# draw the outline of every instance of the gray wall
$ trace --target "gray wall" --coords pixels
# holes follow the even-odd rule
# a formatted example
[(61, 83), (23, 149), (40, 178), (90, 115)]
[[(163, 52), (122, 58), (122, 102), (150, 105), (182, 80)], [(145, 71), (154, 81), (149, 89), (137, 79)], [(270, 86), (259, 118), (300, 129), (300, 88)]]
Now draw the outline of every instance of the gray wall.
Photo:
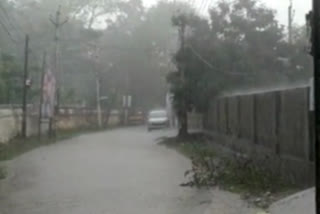
[[(205, 116), (204, 128), (205, 132), (220, 137), (215, 140), (216, 143), (229, 148), (238, 152), (244, 152), (256, 157), (263, 158), (268, 156), (278, 160), (278, 166), (276, 167), (284, 171), (287, 169), (293, 170), (296, 177), (300, 174), (302, 179), (308, 183), (312, 180), (313, 171), (311, 166), (313, 153), (313, 144), (310, 134), (309, 93), (309, 87), (267, 92), (254, 94), (246, 94), (242, 95), (221, 97), (212, 101), (208, 112)], [(310, 169), (305, 172), (306, 168)]]
[[(3, 143), (7, 143), (12, 139), (20, 134), (21, 130), (21, 119), (22, 111), (19, 109), (0, 109), (0, 144)], [(37, 134), (38, 132), (38, 117), (33, 115), (28, 115), (27, 118), (27, 136), (32, 136)], [(43, 123), (42, 127), (42, 131), (45, 132), (48, 130), (48, 125)]]
[[(61, 130), (70, 130), (74, 129), (81, 128), (91, 127), (95, 125), (97, 120), (96, 112), (92, 110), (88, 109), (74, 108), (61, 108), (61, 110), (58, 119), (57, 127)], [(20, 108), (2, 108), (0, 111), (0, 144), (4, 144), (9, 142), (21, 133), (21, 118), (22, 112)], [(34, 112), (38, 112), (30, 108), (28, 112), (27, 121), (27, 136), (33, 136), (38, 134), (38, 115)], [(114, 127), (120, 125), (120, 119), (119, 112), (118, 111), (114, 112), (111, 112), (108, 122), (108, 127)], [(48, 130), (48, 122), (44, 122), (42, 125), (42, 132), (45, 134)], [(202, 123), (198, 121), (196, 125)], [(106, 115), (105, 111), (103, 115)], [(197, 119), (200, 120), (200, 118)]]

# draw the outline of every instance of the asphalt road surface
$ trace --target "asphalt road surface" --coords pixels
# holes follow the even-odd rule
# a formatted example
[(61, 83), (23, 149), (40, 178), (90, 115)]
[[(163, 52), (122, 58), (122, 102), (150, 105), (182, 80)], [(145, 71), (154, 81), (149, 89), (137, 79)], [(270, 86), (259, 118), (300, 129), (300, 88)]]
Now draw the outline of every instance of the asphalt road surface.
[(206, 190), (198, 190), (178, 186), (185, 181), (184, 171), (190, 168), (190, 161), (178, 153), (157, 144), (157, 138), (172, 135), (173, 131), (161, 130), (148, 133), (145, 128), (134, 128), (121, 129), (94, 134), (85, 135), (52, 145), (40, 148), (25, 154), (7, 163), (8, 178), (0, 183), (0, 214), (7, 214), (193, 214), (204, 213), (210, 202), (211, 194)]

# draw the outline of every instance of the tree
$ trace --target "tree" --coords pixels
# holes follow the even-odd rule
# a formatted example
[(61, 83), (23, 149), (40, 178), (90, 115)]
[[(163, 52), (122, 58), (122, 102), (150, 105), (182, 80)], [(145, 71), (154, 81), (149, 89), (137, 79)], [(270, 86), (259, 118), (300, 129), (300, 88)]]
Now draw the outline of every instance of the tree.
[[(54, 35), (54, 28), (49, 20), (49, 15), (54, 14), (58, 5), (62, 5), (62, 17), (69, 17), (69, 21), (62, 29), (60, 38), (61, 62), (62, 71), (61, 76), (62, 81), (61, 88), (62, 105), (66, 104), (85, 103), (90, 106), (95, 105), (94, 97), (95, 89), (94, 67), (98, 67), (101, 74), (102, 85), (101, 92), (103, 96), (116, 96), (113, 100), (118, 103), (109, 106), (121, 107), (122, 94), (128, 93), (132, 94), (135, 107), (146, 111), (155, 107), (163, 107), (167, 91), (166, 74), (174, 67), (171, 61), (171, 56), (176, 50), (178, 45), (177, 38), (177, 32), (171, 24), (171, 17), (179, 8), (190, 10), (189, 4), (163, 1), (149, 9), (144, 8), (141, 0), (27, 0), (22, 1), (12, 1), (8, 10), (13, 20), (16, 20), (21, 32), (30, 34), (31, 38), (30, 48), (32, 52), (30, 61), (34, 65), (40, 64), (41, 56), (44, 50), (48, 51), (49, 58), (51, 59)], [(22, 64), (23, 35), (16, 35), (20, 47), (12, 45), (7, 48), (9, 52), (14, 52), (13, 56), (19, 56), (18, 61)], [(100, 58), (99, 62), (93, 62), (87, 57), (91, 44), (99, 46)], [(5, 32), (0, 32), (0, 44), (6, 45), (8, 40)], [(31, 75), (35, 77), (33, 87), (38, 88), (40, 83), (35, 70)], [(75, 99), (68, 99), (71, 93)], [(1, 37), (5, 38), (1, 44)]]
[(102, 49), (102, 58), (105, 59), (104, 66), (107, 69), (110, 62), (113, 66), (111, 70), (114, 70), (113, 74), (108, 75), (112, 81), (109, 84), (113, 85), (113, 88), (117, 88), (118, 93), (122, 94), (129, 91), (134, 98), (134, 105), (138, 108), (142, 109), (146, 111), (152, 108), (159, 107), (163, 107), (165, 103), (165, 96), (167, 91), (166, 74), (172, 69), (171, 56), (177, 49), (177, 32), (171, 24), (171, 16), (181, 7), (188, 7), (184, 4), (175, 4), (171, 2), (161, 2), (148, 10), (142, 10), (140, 6), (130, 7), (135, 9), (128, 10), (125, 16), (121, 16), (121, 19), (112, 24), (105, 30), (100, 42)]
[[(292, 80), (305, 80), (309, 76), (310, 62), (307, 55), (303, 51), (303, 37), (300, 30), (295, 32), (294, 42), (291, 47), (285, 40), (286, 36), (283, 30), (275, 18), (274, 11), (268, 8), (254, 0), (237, 0), (232, 2), (220, 1), (217, 6), (209, 10), (210, 16), (209, 21), (191, 13), (186, 13), (173, 18), (173, 25), (181, 31), (186, 31), (184, 42), (174, 56), (172, 60), (176, 63), (177, 72), (171, 73), (168, 77), (174, 97), (174, 102), (181, 122), (185, 120), (185, 111), (195, 110), (205, 113), (208, 109), (210, 99), (214, 97), (233, 90), (271, 87), (284, 84), (292, 83)], [(289, 66), (283, 63), (284, 59), (290, 62)], [(182, 72), (184, 78), (180, 79)]]
[(21, 84), (16, 84), (22, 82), (22, 71), (20, 66), (16, 59), (13, 56), (5, 54), (2, 54), (0, 64), (0, 103), (3, 104), (16, 104), (21, 102), (22, 94), (22, 89)]
[(184, 138), (188, 136), (188, 120), (187, 116), (189, 108), (189, 102), (190, 94), (187, 92), (191, 92), (190, 91), (188, 86), (191, 84), (188, 84), (190, 79), (187, 76), (187, 70), (188, 68), (186, 64), (188, 60), (186, 49), (185, 41), (186, 35), (186, 28), (189, 23), (189, 17), (185, 14), (180, 14), (176, 16), (173, 16), (172, 20), (172, 24), (178, 28), (180, 43), (180, 48), (175, 56), (175, 60), (177, 69), (177, 72), (169, 75), (169, 81), (174, 87), (171, 89), (174, 95), (174, 107), (177, 113), (178, 118), (180, 125), (178, 135), (179, 138)]
[(237, 86), (241, 88), (244, 84), (248, 87), (253, 87), (265, 84), (273, 84), (275, 80), (273, 76), (277, 79), (282, 79), (286, 77), (281, 74), (283, 67), (278, 60), (280, 46), (282, 45), (284, 37), (283, 29), (278, 23), (275, 18), (274, 11), (260, 4), (255, 0), (238, 0), (231, 4), (223, 1), (219, 3), (217, 8), (210, 9), (212, 35), (221, 45), (219, 51), (224, 53), (223, 58), (219, 61), (223, 63), (223, 69), (235, 75), (228, 75), (233, 79), (231, 87)]

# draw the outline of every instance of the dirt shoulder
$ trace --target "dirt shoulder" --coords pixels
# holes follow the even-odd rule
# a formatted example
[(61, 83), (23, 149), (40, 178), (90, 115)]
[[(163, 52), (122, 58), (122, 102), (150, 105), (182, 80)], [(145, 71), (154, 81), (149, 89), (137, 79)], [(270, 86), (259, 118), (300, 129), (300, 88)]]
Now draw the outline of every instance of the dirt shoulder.
[[(228, 201), (235, 204), (232, 208), (245, 206), (249, 204), (250, 206), (260, 208), (252, 210), (256, 211), (262, 209), (267, 210), (271, 204), (300, 190), (298, 186), (294, 186), (293, 184), (289, 184), (284, 181), (278, 176), (268, 171), (264, 168), (256, 165), (247, 157), (239, 155), (229, 159), (224, 158), (216, 152), (210, 144), (210, 139), (203, 135), (199, 134), (195, 134), (186, 139), (183, 140), (175, 138), (165, 138), (161, 140), (160, 144), (176, 150), (188, 157), (192, 160), (192, 168), (185, 172), (186, 182), (180, 185), (197, 188), (202, 188), (204, 187), (216, 190), (217, 186), (220, 190), (219, 197), (225, 194), (220, 194), (222, 192), (231, 197), (225, 200), (229, 203)], [(212, 206), (218, 206), (214, 202)], [(229, 214), (234, 212), (225, 212)], [(217, 198), (218, 202), (221, 198)], [(220, 206), (224, 206), (222, 202)], [(240, 209), (235, 209), (235, 211), (240, 210)], [(246, 213), (251, 213), (247, 211)]]

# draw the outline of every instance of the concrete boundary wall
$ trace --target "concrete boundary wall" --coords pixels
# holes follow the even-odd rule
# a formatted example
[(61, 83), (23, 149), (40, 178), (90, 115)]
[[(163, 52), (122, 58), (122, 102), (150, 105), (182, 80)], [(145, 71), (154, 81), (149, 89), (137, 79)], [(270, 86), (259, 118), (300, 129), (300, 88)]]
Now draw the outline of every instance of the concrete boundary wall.
[[(18, 136), (21, 132), (22, 111), (19, 109), (0, 109), (0, 143), (7, 143), (12, 139)], [(28, 115), (27, 118), (27, 136), (29, 137), (38, 134), (38, 117), (35, 115)], [(45, 132), (48, 130), (48, 124), (42, 124), (42, 131)]]
[[(61, 130), (69, 130), (89, 127), (96, 126), (97, 120), (96, 112), (89, 109), (67, 108), (61, 108), (60, 114), (57, 118), (57, 128)], [(21, 130), (21, 118), (22, 113), (21, 109), (15, 108), (2, 108), (0, 111), (0, 144), (3, 143), (4, 144), (10, 142), (10, 140), (16, 137), (20, 134)], [(27, 136), (34, 136), (38, 134), (38, 118), (37, 111), (33, 111), (29, 109), (29, 113), (27, 117)], [(108, 127), (114, 127), (120, 125), (120, 117), (118, 112), (110, 112), (108, 120)], [(47, 133), (49, 126), (48, 121), (42, 123), (42, 129), (43, 135)], [(198, 122), (203, 118), (199, 118), (195, 126), (197, 126), (202, 122)], [(106, 119), (106, 114), (104, 111), (103, 118)], [(107, 121), (102, 121), (105, 123)]]
[[(281, 170), (285, 172), (291, 171), (292, 176), (307, 183), (313, 182), (313, 161), (313, 142), (310, 130), (311, 119), (309, 109), (309, 88), (307, 87), (293, 89), (274, 91), (252, 94), (245, 94), (241, 95), (220, 97), (210, 102), (209, 112), (205, 116), (204, 131), (212, 136), (216, 136), (214, 142), (235, 152), (246, 153), (257, 160), (260, 159), (270, 158), (270, 166)], [(272, 164), (272, 160), (276, 160), (277, 164)]]

